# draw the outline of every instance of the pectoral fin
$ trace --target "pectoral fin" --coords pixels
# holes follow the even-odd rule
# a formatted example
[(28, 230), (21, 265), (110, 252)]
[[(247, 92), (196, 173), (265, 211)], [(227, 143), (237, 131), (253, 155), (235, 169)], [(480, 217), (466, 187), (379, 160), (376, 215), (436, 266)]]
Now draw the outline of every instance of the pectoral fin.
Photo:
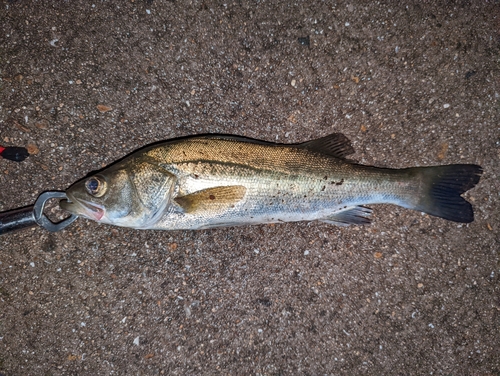
[(191, 213), (200, 211), (223, 211), (232, 207), (240, 201), (244, 196), (247, 189), (243, 186), (222, 186), (220, 187), (215, 187), (202, 190), (183, 196), (175, 198), (175, 202), (187, 213)]
[(333, 224), (339, 226), (347, 226), (351, 224), (358, 224), (356, 225), (364, 224), (368, 224), (371, 222), (369, 217), (373, 211), (371, 209), (366, 207), (360, 206), (355, 206), (342, 211), (338, 212), (320, 220), (321, 221), (326, 223)]

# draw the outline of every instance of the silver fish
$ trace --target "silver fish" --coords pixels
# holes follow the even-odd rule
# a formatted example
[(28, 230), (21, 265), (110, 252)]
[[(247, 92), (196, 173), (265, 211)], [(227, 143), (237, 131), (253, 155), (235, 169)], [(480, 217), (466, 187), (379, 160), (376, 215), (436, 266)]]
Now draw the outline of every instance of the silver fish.
[(190, 137), (168, 141), (144, 148), (97, 173), (76, 183), (66, 191), (68, 199), (60, 203), (62, 208), (74, 214), (103, 223), (132, 228), (172, 230), (185, 229), (204, 229), (225, 226), (317, 220), (335, 225), (368, 224), (371, 210), (364, 205), (386, 203), (393, 204), (457, 222), (473, 222), (472, 205), (460, 196), (479, 182), (482, 171), (481, 166), (464, 164), (398, 169), (391, 169), (360, 165), (345, 158), (354, 151), (348, 139), (343, 134), (333, 134), (319, 139), (299, 144), (275, 144), (234, 136), (212, 135)]

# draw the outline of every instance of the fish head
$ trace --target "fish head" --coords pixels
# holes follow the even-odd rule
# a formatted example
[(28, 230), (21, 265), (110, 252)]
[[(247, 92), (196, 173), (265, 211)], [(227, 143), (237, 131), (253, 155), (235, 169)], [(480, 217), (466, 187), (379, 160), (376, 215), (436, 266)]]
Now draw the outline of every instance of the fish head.
[(150, 162), (130, 161), (111, 167), (77, 182), (66, 190), (67, 199), (60, 202), (61, 208), (73, 214), (80, 216), (102, 223), (134, 228), (146, 228), (158, 220), (168, 205), (175, 183), (175, 176)]

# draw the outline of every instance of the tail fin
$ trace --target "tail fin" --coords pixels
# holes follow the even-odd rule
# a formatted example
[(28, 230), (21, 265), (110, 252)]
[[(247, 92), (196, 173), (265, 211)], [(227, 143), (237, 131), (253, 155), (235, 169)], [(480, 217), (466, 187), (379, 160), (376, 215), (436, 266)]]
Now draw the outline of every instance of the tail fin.
[(415, 168), (417, 175), (420, 175), (423, 185), (422, 197), (420, 201), (412, 208), (438, 217), (457, 222), (469, 223), (474, 220), (473, 206), (460, 195), (472, 188), (479, 182), (482, 172), (482, 168), (477, 165), (471, 165), (459, 164), (453, 165)]

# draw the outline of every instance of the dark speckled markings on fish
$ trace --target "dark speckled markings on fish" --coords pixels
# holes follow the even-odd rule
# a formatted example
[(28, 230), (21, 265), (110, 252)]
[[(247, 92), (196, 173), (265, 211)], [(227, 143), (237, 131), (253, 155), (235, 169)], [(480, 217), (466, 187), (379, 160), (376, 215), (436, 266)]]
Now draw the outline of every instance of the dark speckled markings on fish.
[(479, 182), (482, 171), (481, 166), (464, 164), (400, 169), (391, 169), (360, 165), (345, 158), (354, 151), (348, 139), (343, 134), (333, 134), (322, 138), (300, 144), (276, 144), (234, 136), (214, 135), (196, 136), (168, 141), (142, 149), (96, 174), (73, 185), (67, 191), (68, 200), (61, 203), (62, 208), (72, 213), (104, 223), (139, 229), (198, 229), (251, 224), (318, 220), (336, 225), (369, 224), (371, 210), (363, 205), (386, 203), (394, 204), (453, 221), (466, 223), (473, 221), (472, 205), (460, 196)]

